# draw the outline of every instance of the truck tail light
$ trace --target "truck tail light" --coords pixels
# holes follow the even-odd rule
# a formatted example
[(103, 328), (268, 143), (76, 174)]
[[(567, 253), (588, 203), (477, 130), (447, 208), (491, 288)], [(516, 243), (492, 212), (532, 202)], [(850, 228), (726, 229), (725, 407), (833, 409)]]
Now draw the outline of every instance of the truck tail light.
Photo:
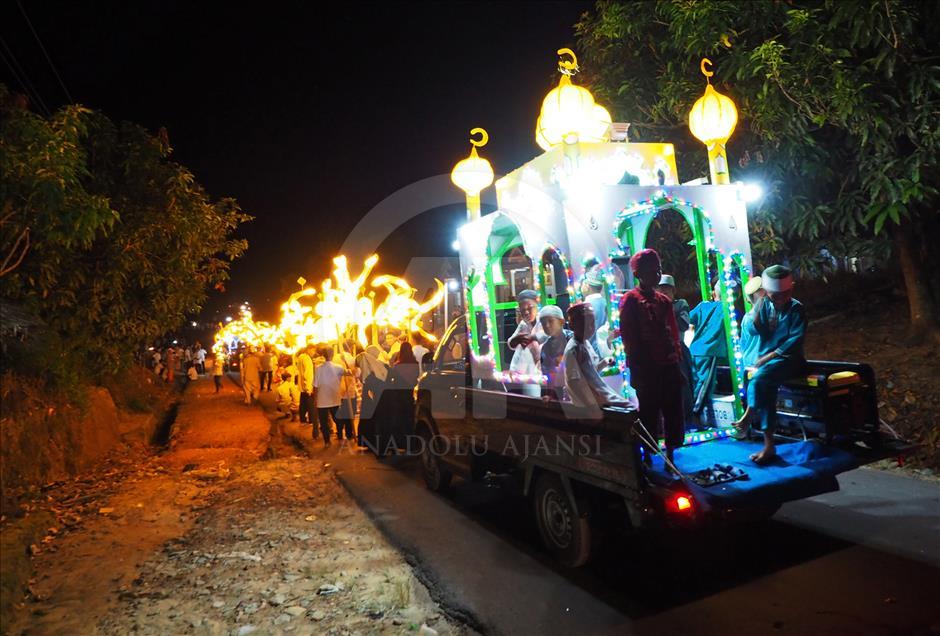
[(675, 509), (679, 512), (690, 512), (692, 509), (692, 502), (691, 498), (685, 495), (677, 495), (674, 500)]

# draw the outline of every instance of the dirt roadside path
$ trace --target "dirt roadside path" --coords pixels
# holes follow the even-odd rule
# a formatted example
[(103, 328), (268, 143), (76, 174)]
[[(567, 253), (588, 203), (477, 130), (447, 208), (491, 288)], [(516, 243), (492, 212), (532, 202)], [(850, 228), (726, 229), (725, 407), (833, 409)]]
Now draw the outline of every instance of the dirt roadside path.
[[(184, 394), (168, 449), (125, 458), (123, 472), (106, 474), (100, 479), (85, 477), (63, 488), (62, 499), (52, 491), (48, 505), (63, 508), (68, 501), (93, 499), (96, 510), (68, 528), (56, 528), (37, 549), (33, 558), (36, 576), (10, 627), (9, 634), (342, 634), (465, 633), (465, 629), (448, 621), (404, 561), (361, 512), (329, 470), (329, 458), (298, 455), (295, 447), (283, 445), (262, 409), (243, 406), (241, 390), (227, 380), (224, 391), (215, 396), (209, 379), (193, 382)], [(106, 494), (94, 500), (96, 489)]]

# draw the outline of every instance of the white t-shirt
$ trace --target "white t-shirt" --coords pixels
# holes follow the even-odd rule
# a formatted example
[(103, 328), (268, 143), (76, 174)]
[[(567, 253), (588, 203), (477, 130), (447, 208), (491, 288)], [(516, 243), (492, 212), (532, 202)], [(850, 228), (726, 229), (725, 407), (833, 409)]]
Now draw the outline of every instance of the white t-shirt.
[(204, 363), (206, 356), (206, 350), (200, 347), (193, 355), (194, 360), (199, 363)]
[(580, 407), (595, 407), (610, 404), (625, 404), (629, 401), (617, 394), (603, 381), (597, 370), (598, 358), (592, 346), (587, 342), (580, 342), (571, 337), (565, 349), (564, 359), (565, 383), (569, 397), (573, 405)]
[(316, 396), (316, 404), (318, 408), (332, 407), (339, 406), (341, 402), (341, 379), (344, 373), (344, 368), (340, 365), (331, 361), (327, 361), (317, 367), (315, 373), (314, 385), (317, 389)]
[(534, 327), (522, 320), (509, 340), (522, 335), (528, 335), (533, 338), (527, 347), (517, 346), (510, 363), (510, 371), (522, 374), (534, 375), (540, 373), (540, 355), (541, 343), (548, 339), (539, 321), (535, 321)]

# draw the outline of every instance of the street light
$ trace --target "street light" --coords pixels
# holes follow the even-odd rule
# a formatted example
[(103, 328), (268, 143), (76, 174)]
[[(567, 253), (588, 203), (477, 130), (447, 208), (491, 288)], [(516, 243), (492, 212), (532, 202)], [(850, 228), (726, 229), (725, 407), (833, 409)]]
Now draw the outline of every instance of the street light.
[(738, 117), (734, 102), (728, 97), (717, 92), (710, 83), (710, 78), (715, 73), (705, 68), (713, 63), (704, 57), (699, 68), (708, 82), (704, 95), (695, 102), (689, 114), (689, 128), (693, 135), (705, 144), (708, 151), (709, 162), (712, 184), (719, 185), (729, 184), (730, 180), (725, 145), (735, 129)]
[[(472, 148), (469, 156), (456, 164), (453, 169), (451, 175), (452, 182), (466, 193), (468, 221), (473, 221), (479, 219), (481, 214), (479, 193), (493, 183), (494, 173), (491, 164), (485, 159), (478, 157), (477, 148), (485, 145), (488, 141), (488, 133), (482, 128), (475, 128), (470, 131)], [(479, 140), (473, 138), (477, 135), (481, 136)]]

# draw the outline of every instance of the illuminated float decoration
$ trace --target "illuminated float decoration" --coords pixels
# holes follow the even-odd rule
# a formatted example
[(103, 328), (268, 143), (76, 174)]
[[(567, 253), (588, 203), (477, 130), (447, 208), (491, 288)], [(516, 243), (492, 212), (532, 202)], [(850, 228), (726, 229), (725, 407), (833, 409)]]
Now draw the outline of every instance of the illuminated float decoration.
[(610, 114), (605, 108), (596, 103), (591, 93), (585, 88), (574, 84), (570, 78), (579, 71), (576, 56), (572, 50), (565, 48), (557, 52), (560, 58), (558, 69), (562, 76), (558, 85), (544, 97), (536, 126), (535, 140), (544, 151), (563, 143), (570, 144), (581, 142), (599, 142), (608, 140), (611, 124)]
[[(627, 124), (611, 124), (612, 118), (587, 89), (571, 82), (579, 64), (571, 50), (561, 49), (559, 68), (563, 78), (544, 98), (536, 125), (536, 142), (544, 152), (496, 181), (497, 211), (469, 221), (456, 233), (464, 282), (474, 380), (514, 381), (506, 375), (512, 351), (505, 342), (517, 323), (515, 295), (523, 288), (536, 289), (542, 305), (555, 304), (562, 308), (583, 299), (580, 286), (589, 265), (601, 268), (608, 329), (612, 334), (617, 328), (619, 298), (634, 284), (628, 264), (630, 255), (645, 247), (651, 222), (664, 210), (675, 210), (691, 226), (702, 300), (711, 298), (710, 278), (717, 277), (732, 358), (731, 375), (736, 411), (741, 413), (740, 333), (734, 306), (741, 303), (740, 289), (751, 274), (747, 214), (742, 187), (729, 185), (724, 147), (738, 120), (734, 103), (709, 85), (690, 113), (690, 129), (707, 144), (713, 167), (712, 185), (680, 185), (673, 144), (627, 142), (623, 133), (612, 137), (611, 130), (626, 131)], [(626, 362), (619, 340), (612, 339), (617, 366), (604, 379), (625, 395), (632, 394)], [(701, 69), (710, 77), (704, 60)]]
[[(466, 193), (467, 201), (468, 221), (474, 221), (480, 217), (480, 192), (493, 183), (494, 173), (491, 164), (485, 159), (479, 157), (477, 148), (487, 145), (489, 137), (487, 132), (482, 128), (475, 128), (470, 131), (471, 139), (471, 151), (469, 156), (456, 164), (451, 173), (451, 181)], [(474, 139), (475, 135), (480, 135), (480, 139)]]
[(693, 135), (707, 146), (711, 177), (711, 183), (718, 185), (725, 185), (730, 183), (725, 145), (733, 132), (738, 118), (736, 106), (731, 99), (715, 90), (710, 80), (714, 73), (705, 67), (711, 65), (711, 61), (704, 57), (699, 68), (707, 81), (706, 91), (694, 104), (688, 116), (689, 128)]

